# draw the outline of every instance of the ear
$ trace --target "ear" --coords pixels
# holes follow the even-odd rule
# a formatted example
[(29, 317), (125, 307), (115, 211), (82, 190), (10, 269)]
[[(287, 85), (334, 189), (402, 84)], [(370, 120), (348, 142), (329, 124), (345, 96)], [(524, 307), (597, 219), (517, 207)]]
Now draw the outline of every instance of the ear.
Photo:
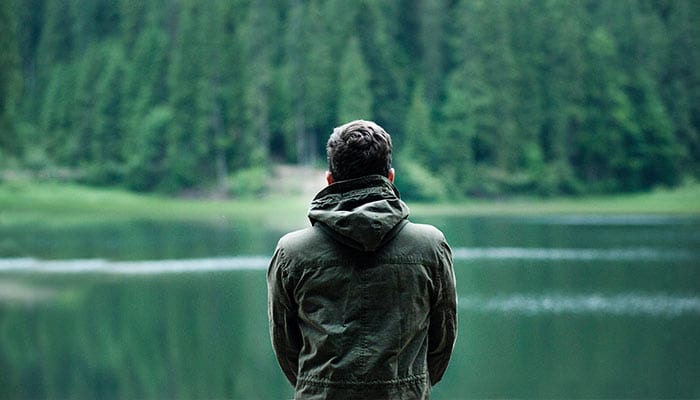
[(330, 171), (326, 171), (326, 180), (329, 186), (330, 185), (334, 183), (334, 181), (333, 177)]
[(395, 172), (394, 168), (390, 168), (387, 178), (389, 179), (389, 181), (393, 183), (394, 181), (395, 176)]

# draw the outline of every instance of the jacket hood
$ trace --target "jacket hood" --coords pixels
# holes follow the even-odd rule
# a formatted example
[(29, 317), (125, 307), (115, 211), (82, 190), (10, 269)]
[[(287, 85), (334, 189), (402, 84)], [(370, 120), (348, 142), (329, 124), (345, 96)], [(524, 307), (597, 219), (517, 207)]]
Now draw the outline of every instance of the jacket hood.
[(400, 198), (400, 194), (396, 188), (386, 177), (379, 175), (372, 175), (354, 179), (336, 182), (321, 190), (312, 201), (308, 215), (312, 224), (320, 227), (337, 241), (354, 248), (364, 251), (374, 251), (381, 247), (398, 233), (407, 221), (409, 210), (406, 204)]

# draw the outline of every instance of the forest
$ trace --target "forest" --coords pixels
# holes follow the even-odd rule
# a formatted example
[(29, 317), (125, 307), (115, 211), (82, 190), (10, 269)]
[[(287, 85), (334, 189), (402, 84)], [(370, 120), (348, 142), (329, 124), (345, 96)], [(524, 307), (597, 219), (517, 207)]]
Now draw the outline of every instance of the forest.
[(289, 0), (4, 0), (0, 2), (0, 171), (20, 171), (39, 177), (148, 192), (177, 193), (190, 189), (229, 190), (241, 181), (264, 179), (272, 164), (324, 165), (325, 143), (334, 126), (358, 118), (374, 120), (392, 134), (399, 187), (406, 196), (425, 200), (522, 194), (557, 195), (633, 192), (697, 181), (700, 174), (700, 2), (694, 0)]

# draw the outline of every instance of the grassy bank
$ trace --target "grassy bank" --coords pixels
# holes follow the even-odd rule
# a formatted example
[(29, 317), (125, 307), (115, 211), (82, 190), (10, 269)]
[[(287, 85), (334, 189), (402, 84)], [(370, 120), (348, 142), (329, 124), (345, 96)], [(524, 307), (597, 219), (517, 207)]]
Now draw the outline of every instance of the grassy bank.
[(165, 197), (160, 195), (132, 193), (121, 189), (109, 188), (94, 188), (71, 184), (24, 182), (0, 182), (0, 224), (27, 223), (68, 224), (93, 223), (139, 219), (154, 220), (176, 220), (223, 221), (244, 218), (258, 219), (262, 223), (279, 223), (283, 225), (297, 224), (303, 220), (308, 200), (298, 196), (274, 197), (263, 199), (220, 200), (214, 199), (189, 199)]
[[(223, 221), (245, 218), (258, 220), (262, 223), (288, 226), (305, 225), (305, 215), (310, 199), (308, 195), (279, 193), (259, 199), (242, 199), (226, 200), (170, 198), (161, 196), (137, 194), (114, 188), (92, 188), (69, 184), (15, 181), (0, 183), (0, 224), (27, 223), (63, 224), (70, 223), (91, 223), (135, 219), (170, 220), (200, 220)], [(494, 201), (476, 200), (467, 200), (457, 203), (428, 204), (409, 202), (413, 214), (423, 216), (443, 214), (466, 215), (578, 214), (671, 214), (700, 215), (700, 185), (695, 184), (672, 190), (659, 190), (648, 193), (590, 197), (542, 199), (530, 198)]]
[(622, 194), (599, 196), (569, 197), (562, 197), (542, 199), (536, 198), (518, 198), (486, 201), (484, 200), (468, 201), (452, 204), (413, 204), (411, 207), (414, 212), (423, 215), (530, 215), (553, 214), (661, 214), (700, 215), (700, 185), (695, 184), (670, 190), (661, 189), (646, 193)]

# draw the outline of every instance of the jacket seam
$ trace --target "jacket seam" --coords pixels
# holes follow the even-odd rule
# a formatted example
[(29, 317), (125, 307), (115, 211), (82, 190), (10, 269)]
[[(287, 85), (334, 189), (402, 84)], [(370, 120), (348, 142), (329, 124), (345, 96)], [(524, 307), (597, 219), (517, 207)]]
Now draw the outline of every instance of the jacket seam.
[(428, 377), (425, 373), (387, 380), (360, 381), (348, 380), (332, 380), (320, 378), (306, 377), (298, 377), (297, 383), (304, 384), (315, 386), (342, 386), (375, 385), (373, 386), (389, 385), (408, 384), (422, 382)]
[[(370, 263), (372, 267), (382, 265), (402, 264), (409, 265), (422, 265), (430, 267), (435, 267), (435, 262), (430, 259), (408, 258), (388, 258), (386, 259), (380, 259), (374, 260)], [(345, 262), (337, 260), (323, 260), (316, 259), (312, 260), (306, 260), (304, 261), (320, 267), (333, 266), (353, 266), (363, 262), (361, 260), (350, 262)]]

